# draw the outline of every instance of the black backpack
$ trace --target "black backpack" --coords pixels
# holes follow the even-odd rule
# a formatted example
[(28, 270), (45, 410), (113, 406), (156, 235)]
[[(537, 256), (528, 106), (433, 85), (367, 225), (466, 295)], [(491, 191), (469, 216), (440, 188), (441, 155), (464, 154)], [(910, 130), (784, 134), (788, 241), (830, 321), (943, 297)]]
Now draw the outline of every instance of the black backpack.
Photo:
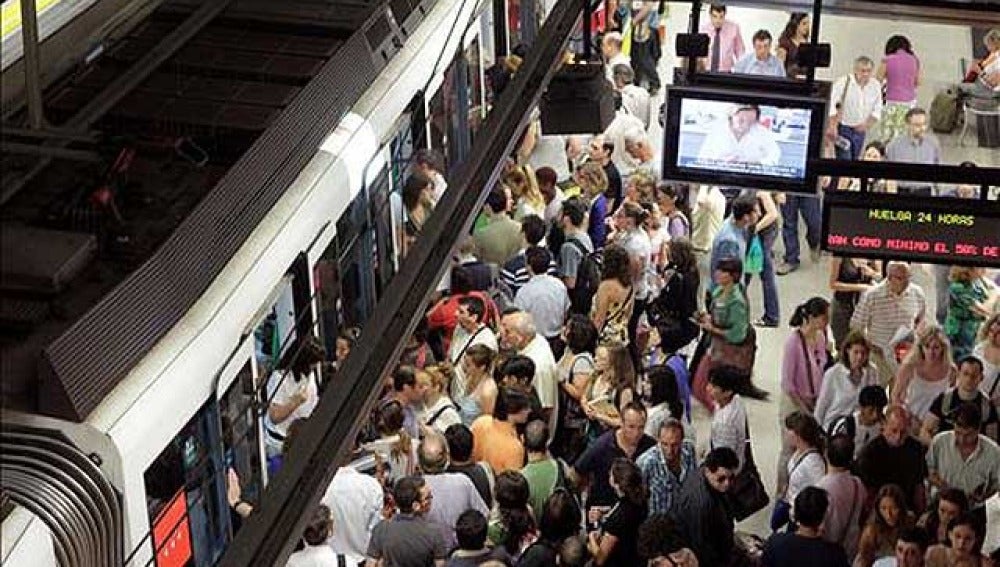
[(591, 309), (593, 299), (601, 280), (601, 270), (603, 262), (603, 253), (600, 249), (590, 252), (577, 238), (569, 238), (565, 241), (579, 250), (582, 256), (577, 272), (575, 287), (570, 291), (571, 309), (573, 313), (588, 315)]

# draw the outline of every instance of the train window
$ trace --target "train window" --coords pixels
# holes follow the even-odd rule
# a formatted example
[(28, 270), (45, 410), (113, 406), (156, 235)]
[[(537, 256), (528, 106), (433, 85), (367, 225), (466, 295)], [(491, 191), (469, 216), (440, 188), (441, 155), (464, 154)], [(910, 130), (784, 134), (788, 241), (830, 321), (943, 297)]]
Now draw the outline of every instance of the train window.
[(332, 243), (324, 253), (314, 268), (314, 276), (318, 293), (319, 318), (321, 335), (328, 359), (332, 361), (335, 350), (335, 339), (343, 317), (341, 302), (341, 290), (335, 248)]
[(219, 401), (221, 418), (224, 455), (223, 459), (225, 470), (233, 469), (239, 478), (242, 491), (242, 499), (251, 502), (258, 502), (264, 486), (259, 431), (256, 417), (255, 388), (251, 361), (248, 361)]
[(395, 272), (395, 248), (393, 228), (392, 209), (390, 202), (390, 183), (388, 170), (383, 169), (370, 188), (370, 207), (372, 218), (374, 236), (375, 282), (378, 295), (381, 296)]
[(483, 68), (481, 62), (479, 38), (473, 40), (465, 51), (465, 57), (467, 68), (467, 90), (469, 104), (468, 121), (470, 133), (470, 146), (482, 124), (486, 114), (486, 104), (483, 86)]
[[(223, 453), (219, 425), (218, 405), (213, 397), (202, 407), (170, 442), (144, 473), (148, 513), (153, 532), (157, 565), (199, 565), (214, 564), (221, 556), (228, 542), (231, 523), (222, 458)], [(186, 555), (170, 552), (179, 548), (183, 551), (188, 544), (190, 550)]]

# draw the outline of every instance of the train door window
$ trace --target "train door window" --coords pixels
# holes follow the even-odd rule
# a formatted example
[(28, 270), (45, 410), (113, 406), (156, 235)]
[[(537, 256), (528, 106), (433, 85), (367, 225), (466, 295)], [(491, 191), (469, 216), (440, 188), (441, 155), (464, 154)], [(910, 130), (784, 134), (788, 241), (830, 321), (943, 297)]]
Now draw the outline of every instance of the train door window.
[(318, 261), (314, 269), (314, 275), (318, 292), (318, 305), (320, 329), (324, 346), (329, 360), (333, 359), (336, 345), (335, 339), (344, 317), (342, 308), (340, 280), (335, 247), (331, 244)]
[(454, 104), (454, 90), (453, 69), (450, 65), (445, 71), (443, 81), (437, 91), (428, 102), (427, 120), (428, 132), (428, 146), (432, 149), (436, 150), (444, 156), (446, 166), (450, 168), (455, 159), (450, 149), (453, 142), (452, 126), (453, 122), (450, 118)]
[(508, 44), (512, 50), (522, 43), (521, 22), (521, 6), (522, 0), (507, 0), (506, 21), (507, 26)]
[(486, 116), (486, 107), (485, 94), (483, 86), (483, 70), (479, 37), (471, 41), (464, 53), (466, 68), (466, 79), (468, 103), (468, 122), (470, 134), (469, 139), (470, 147)]
[(252, 360), (248, 360), (219, 401), (222, 429), (224, 470), (234, 469), (240, 481), (242, 499), (251, 502), (259, 502), (265, 483), (260, 434), (260, 423), (257, 419), (257, 410), (255, 384)]
[(226, 478), (222, 460), (223, 450), (218, 428), (218, 407), (214, 395), (191, 419), (170, 442), (144, 473), (144, 481), (147, 498), (147, 509), (153, 533), (154, 552), (157, 566), (211, 565), (216, 563), (223, 553), (228, 542), (231, 520), (226, 494)]
[(273, 297), (273, 302), (270, 309), (264, 315), (254, 332), (255, 340), (255, 354), (259, 368), (263, 369), (265, 374), (274, 368), (280, 358), (294, 343), (296, 336), (295, 321), (296, 323), (295, 296), (293, 285), (294, 276), (286, 275), (279, 284)]
[(395, 264), (395, 248), (390, 197), (390, 182), (388, 170), (383, 167), (369, 188), (369, 202), (374, 240), (375, 256), (375, 280), (376, 290), (379, 297), (383, 294), (396, 271)]

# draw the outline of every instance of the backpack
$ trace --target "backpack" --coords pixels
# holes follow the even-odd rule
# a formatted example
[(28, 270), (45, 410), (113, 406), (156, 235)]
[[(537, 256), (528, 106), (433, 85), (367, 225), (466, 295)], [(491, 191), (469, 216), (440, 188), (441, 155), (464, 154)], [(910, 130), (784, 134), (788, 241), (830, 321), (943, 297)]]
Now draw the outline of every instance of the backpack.
[(575, 247), (583, 255), (577, 270), (576, 282), (574, 288), (569, 291), (572, 312), (586, 315), (590, 313), (593, 300), (601, 280), (601, 270), (603, 262), (603, 252), (599, 250), (591, 252), (576, 238), (570, 238), (565, 241)]
[(932, 101), (930, 108), (930, 126), (933, 131), (939, 133), (951, 133), (957, 126), (959, 118), (959, 107), (958, 98), (956, 94), (950, 90), (946, 90), (937, 94)]

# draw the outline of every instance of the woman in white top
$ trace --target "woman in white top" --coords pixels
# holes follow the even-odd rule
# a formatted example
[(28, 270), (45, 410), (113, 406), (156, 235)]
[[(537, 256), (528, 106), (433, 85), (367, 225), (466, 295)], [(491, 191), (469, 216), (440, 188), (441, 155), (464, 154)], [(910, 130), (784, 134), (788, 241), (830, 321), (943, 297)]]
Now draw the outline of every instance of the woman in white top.
[(374, 453), (376, 461), (376, 476), (384, 486), (393, 486), (399, 479), (416, 473), (417, 455), (417, 445), (407, 432), (404, 426), (405, 415), (401, 401), (394, 399), (381, 402), (379, 409), (377, 428), (380, 438), (370, 443), (363, 445), (363, 449)]
[(995, 313), (984, 322), (980, 329), (977, 343), (972, 353), (978, 357), (983, 364), (983, 379), (980, 385), (981, 391), (992, 399), (994, 403), (1000, 403), (1000, 313)]
[(869, 361), (870, 345), (865, 336), (855, 330), (848, 334), (840, 348), (841, 352), (838, 362), (824, 373), (814, 415), (825, 431), (837, 417), (853, 414), (858, 408), (858, 393), (866, 386), (879, 384), (879, 378), (876, 367)]
[(893, 404), (905, 404), (918, 425), (925, 419), (935, 398), (953, 384), (957, 370), (952, 360), (950, 343), (940, 327), (932, 325), (918, 331), (916, 344), (901, 365), (897, 373), (896, 382), (891, 392), (891, 400)]
[(455, 404), (447, 394), (447, 387), (451, 380), (452, 372), (450, 366), (444, 365), (437, 365), (416, 371), (417, 382), (424, 386), (424, 408), (420, 418), (420, 422), (425, 435), (430, 429), (443, 435), (446, 429), (452, 425), (463, 422)]
[(743, 467), (745, 456), (745, 443), (748, 438), (748, 426), (746, 409), (741, 397), (735, 392), (743, 378), (739, 373), (730, 367), (722, 366), (716, 366), (709, 373), (707, 391), (717, 407), (712, 417), (710, 443), (710, 448), (728, 447), (735, 452), (739, 460), (738, 472)]
[(269, 401), (267, 415), (264, 425), (267, 455), (271, 457), (280, 454), (289, 425), (297, 419), (309, 417), (318, 402), (319, 392), (315, 368), (324, 358), (323, 348), (314, 340), (310, 339), (302, 342), (300, 347), (290, 346), (280, 360), (277, 367), (268, 378), (267, 391)]
[(791, 509), (797, 495), (803, 488), (815, 485), (826, 473), (826, 462), (823, 456), (823, 432), (819, 424), (810, 414), (797, 411), (785, 418), (785, 438), (794, 450), (787, 466), (788, 482), (783, 495), (779, 495), (779, 501), (775, 505), (771, 520), (771, 527), (775, 532), (788, 523), (791, 516)]

